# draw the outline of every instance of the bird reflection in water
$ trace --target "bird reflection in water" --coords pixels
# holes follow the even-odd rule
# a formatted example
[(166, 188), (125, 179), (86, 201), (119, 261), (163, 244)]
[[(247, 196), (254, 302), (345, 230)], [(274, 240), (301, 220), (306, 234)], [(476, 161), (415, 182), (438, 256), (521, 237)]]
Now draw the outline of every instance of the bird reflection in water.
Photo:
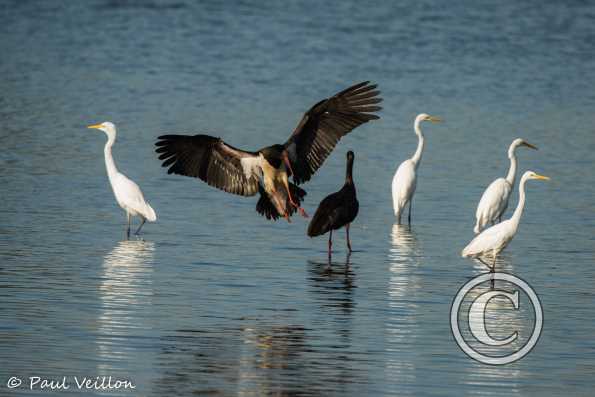
[(352, 253), (348, 253), (344, 263), (330, 261), (325, 263), (321, 262), (308, 261), (309, 267), (309, 280), (313, 291), (321, 297), (320, 301), (323, 308), (339, 308), (346, 313), (350, 313), (353, 309), (354, 305), (352, 293), (356, 287), (355, 282), (355, 274), (352, 269), (350, 259)]
[(133, 356), (138, 360), (139, 352), (135, 351), (134, 344), (144, 332), (152, 328), (150, 324), (143, 324), (140, 319), (151, 318), (153, 289), (152, 288), (152, 264), (155, 250), (154, 243), (141, 240), (127, 240), (118, 243), (104, 258), (102, 268), (103, 272), (99, 287), (99, 295), (101, 302), (101, 310), (98, 319), (98, 331), (99, 335), (97, 339), (99, 355), (104, 363), (99, 368), (108, 372), (114, 369), (111, 365), (122, 360), (124, 366), (129, 358)]
[(346, 360), (342, 348), (333, 341), (331, 345), (324, 344), (320, 339), (313, 343), (312, 338), (316, 331), (307, 329), (301, 326), (291, 325), (280, 325), (267, 327), (243, 328), (242, 333), (244, 341), (240, 359), (238, 386), (240, 395), (267, 395), (284, 396), (307, 395), (327, 395), (329, 390), (338, 391), (340, 396), (346, 384), (360, 380), (353, 368), (354, 364)]
[(411, 226), (406, 225), (394, 224), (390, 236), (391, 247), (388, 254), (388, 258), (390, 265), (389, 271), (388, 298), (388, 316), (385, 324), (387, 337), (386, 344), (386, 349), (388, 356), (386, 372), (390, 378), (404, 384), (412, 384), (416, 382), (416, 362), (419, 361), (414, 347), (418, 332), (419, 325), (417, 319), (422, 309), (419, 303), (419, 295), (422, 291), (421, 278), (418, 272), (418, 267), (422, 265), (423, 253), (420, 247), (415, 233)]
[[(489, 271), (489, 270), (494, 263), (499, 272), (510, 273), (514, 273), (514, 268), (510, 256), (505, 254), (501, 254), (496, 257), (495, 262), (490, 257), (487, 263), (485, 259), (477, 258), (472, 258), (473, 266), (473, 275), (468, 277), (470, 279), (474, 278), (480, 275), (484, 274)], [(496, 282), (492, 279), (490, 283), (490, 288), (494, 289), (496, 286)]]

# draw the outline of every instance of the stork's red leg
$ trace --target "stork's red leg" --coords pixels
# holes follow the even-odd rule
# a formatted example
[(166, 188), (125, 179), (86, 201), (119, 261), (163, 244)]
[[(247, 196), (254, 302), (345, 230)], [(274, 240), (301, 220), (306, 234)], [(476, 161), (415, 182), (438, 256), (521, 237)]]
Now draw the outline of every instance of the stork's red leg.
[[(308, 216), (304, 209), (299, 206), (294, 200), (291, 194), (288, 181), (286, 179), (285, 184), (285, 186), (288, 194), (288, 198), (291, 205), (295, 207), (304, 218), (308, 218)], [(292, 175), (293, 175), (293, 171), (286, 151), (284, 151), (282, 156), (285, 164), (289, 170)]]

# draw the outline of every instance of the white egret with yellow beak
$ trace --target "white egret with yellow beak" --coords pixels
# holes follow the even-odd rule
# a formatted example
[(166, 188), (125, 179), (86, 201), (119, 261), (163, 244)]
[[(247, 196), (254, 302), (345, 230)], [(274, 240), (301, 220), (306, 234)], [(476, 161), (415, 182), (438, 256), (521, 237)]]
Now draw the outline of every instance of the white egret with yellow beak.
[(393, 178), (392, 185), (392, 190), (393, 206), (395, 215), (399, 224), (401, 223), (401, 216), (403, 211), (407, 204), (409, 204), (408, 223), (411, 224), (411, 209), (413, 196), (415, 192), (417, 179), (417, 169), (421, 160), (422, 154), (424, 147), (424, 137), (420, 128), (421, 121), (429, 121), (433, 123), (437, 123), (443, 121), (438, 117), (433, 116), (423, 113), (417, 116), (414, 123), (414, 128), (415, 132), (418, 137), (418, 145), (413, 157), (404, 161), (398, 168)]
[[(490, 268), (491, 272), (495, 272), (496, 258), (501, 251), (504, 250), (516, 234), (524, 207), (525, 203), (525, 183), (529, 180), (548, 180), (551, 178), (540, 175), (532, 171), (526, 171), (522, 177), (519, 186), (519, 201), (515, 210), (511, 218), (486, 229), (474, 238), (461, 252), (462, 257), (478, 258), (483, 263)], [(487, 256), (493, 256), (493, 264), (490, 266), (482, 260)]]
[(146, 220), (152, 222), (156, 221), (157, 217), (155, 211), (145, 200), (142, 192), (137, 184), (118, 171), (112, 155), (112, 147), (116, 139), (116, 128), (114, 124), (110, 122), (104, 122), (104, 123), (88, 126), (88, 128), (101, 130), (107, 135), (108, 140), (104, 148), (105, 161), (108, 177), (118, 204), (126, 213), (127, 217), (127, 227), (126, 232), (128, 237), (130, 236), (131, 216), (139, 216), (142, 222), (134, 234), (138, 235)]
[(505, 178), (499, 178), (493, 181), (484, 192), (478, 204), (476, 212), (476, 224), (474, 228), (475, 234), (480, 233), (483, 228), (489, 223), (493, 224), (500, 221), (508, 206), (509, 199), (514, 187), (517, 165), (516, 153), (515, 152), (516, 148), (522, 146), (537, 150), (537, 147), (527, 142), (520, 138), (516, 138), (511, 144), (508, 151), (508, 156), (510, 160), (510, 165), (508, 173)]

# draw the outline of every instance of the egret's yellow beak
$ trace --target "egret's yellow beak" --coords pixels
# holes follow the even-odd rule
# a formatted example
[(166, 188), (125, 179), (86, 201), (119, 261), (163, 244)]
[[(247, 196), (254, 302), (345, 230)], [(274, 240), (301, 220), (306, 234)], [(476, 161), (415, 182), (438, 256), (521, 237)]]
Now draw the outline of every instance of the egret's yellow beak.
[(100, 124), (94, 124), (96, 125), (91, 125), (86, 128), (93, 129), (98, 129), (102, 128), (102, 125)]
[(443, 119), (439, 117), (435, 116), (430, 116), (426, 119), (429, 121), (433, 123), (439, 123), (443, 121)]
[(543, 180), (550, 180), (550, 178), (549, 177), (537, 174), (534, 177), (534, 179)]
[(537, 147), (533, 145), (528, 143), (529, 142), (522, 141), (524, 142), (520, 145), (522, 145), (535, 150), (539, 150), (538, 149)]

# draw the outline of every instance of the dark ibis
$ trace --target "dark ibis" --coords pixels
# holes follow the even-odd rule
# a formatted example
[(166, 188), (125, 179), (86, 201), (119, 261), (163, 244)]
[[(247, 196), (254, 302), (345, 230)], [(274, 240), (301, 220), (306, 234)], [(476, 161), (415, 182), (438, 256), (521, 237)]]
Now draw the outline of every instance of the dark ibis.
[(322, 235), (329, 232), (328, 249), (328, 255), (330, 261), (332, 246), (332, 232), (345, 226), (348, 250), (351, 254), (352, 250), (349, 235), (349, 227), (358, 214), (359, 206), (352, 174), (354, 159), (354, 152), (348, 151), (346, 156), (347, 158), (345, 183), (339, 191), (329, 195), (322, 200), (309, 225), (307, 232), (308, 236), (313, 237)]

